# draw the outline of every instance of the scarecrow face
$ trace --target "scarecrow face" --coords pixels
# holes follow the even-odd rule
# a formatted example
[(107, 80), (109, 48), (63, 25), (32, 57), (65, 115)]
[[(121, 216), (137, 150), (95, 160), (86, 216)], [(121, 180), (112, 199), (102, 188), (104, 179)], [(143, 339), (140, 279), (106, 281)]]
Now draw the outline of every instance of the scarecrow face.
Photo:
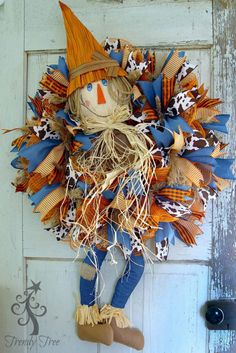
[(105, 117), (111, 115), (118, 104), (111, 96), (108, 89), (108, 81), (105, 79), (98, 81), (88, 84), (80, 90), (80, 97), (81, 103), (80, 101), (81, 106), (80, 110), (83, 117), (90, 116), (98, 116)]

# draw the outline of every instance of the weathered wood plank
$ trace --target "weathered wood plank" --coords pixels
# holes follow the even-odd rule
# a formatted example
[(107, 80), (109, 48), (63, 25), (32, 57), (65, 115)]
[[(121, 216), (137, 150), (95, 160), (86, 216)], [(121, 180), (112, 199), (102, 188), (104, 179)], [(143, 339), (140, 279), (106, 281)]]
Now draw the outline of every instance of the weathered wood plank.
[[(193, 45), (204, 46), (212, 44), (212, 24), (211, 20), (212, 2), (208, 0), (202, 1), (146, 1), (134, 0), (112, 1), (82, 0), (78, 2), (77, 0), (67, 0), (66, 2), (95, 35), (98, 40), (102, 41), (107, 36), (124, 38), (133, 42), (133, 44), (143, 46), (157, 46), (155, 44), (172, 46), (173, 44), (184, 45)], [(36, 4), (33, 0), (25, 0), (25, 50), (30, 50), (61, 49), (65, 48), (65, 37), (63, 21), (57, 1), (42, 0)]]
[[(22, 293), (23, 289), (23, 269), (22, 246), (22, 195), (18, 194), (16, 195), (13, 188), (10, 183), (15, 178), (15, 172), (10, 165), (10, 161), (14, 157), (9, 151), (11, 147), (11, 140), (18, 134), (1, 135), (0, 142), (0, 159), (1, 171), (0, 175), (1, 195), (0, 212), (1, 226), (0, 235), (1, 239), (0, 254), (0, 271), (1, 275), (0, 288), (0, 351), (12, 353), (14, 349), (11, 345), (11, 339), (5, 340), (5, 335), (24, 337), (24, 328), (18, 325), (16, 316), (11, 313), (11, 305), (16, 301), (16, 295)], [(17, 126), (22, 126), (23, 120), (24, 80), (24, 54), (23, 50), (24, 26), (24, 3), (16, 0), (6, 2), (0, 6), (0, 45), (1, 51), (0, 60), (1, 74), (0, 97), (0, 119), (1, 123), (0, 129), (5, 128), (13, 128)], [(21, 347), (21, 353), (25, 352), (25, 348)]]
[[(236, 29), (235, 25), (236, 11), (236, 4), (235, 0), (213, 0), (213, 7), (214, 39), (213, 53), (214, 63), (214, 95), (222, 98), (224, 102), (222, 108), (225, 113), (230, 113), (232, 117), (230, 123), (228, 124), (229, 134), (225, 140), (230, 143), (228, 151), (231, 157), (235, 158), (236, 145), (235, 134), (236, 122), (235, 124), (236, 108), (236, 86), (235, 82), (236, 70)], [(222, 193), (213, 209), (213, 247), (211, 297), (215, 299), (222, 297), (236, 297), (236, 274), (235, 221), (235, 183), (232, 183), (231, 187)], [(210, 332), (210, 338), (209, 353), (231, 353), (236, 351), (236, 335), (235, 331), (229, 332), (225, 331), (219, 332)], [(235, 174), (236, 170), (235, 165), (233, 169)]]

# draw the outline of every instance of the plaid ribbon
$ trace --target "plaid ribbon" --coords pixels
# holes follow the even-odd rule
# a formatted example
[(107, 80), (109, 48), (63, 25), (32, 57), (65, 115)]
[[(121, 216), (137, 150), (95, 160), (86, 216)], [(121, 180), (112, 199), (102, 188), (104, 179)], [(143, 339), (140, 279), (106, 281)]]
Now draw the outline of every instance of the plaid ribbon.
[(183, 202), (186, 201), (186, 197), (191, 197), (192, 195), (192, 190), (183, 190), (172, 188), (164, 188), (160, 190), (159, 189), (158, 195), (161, 196), (162, 196), (171, 200), (179, 202)]
[(54, 79), (54, 78), (50, 76), (52, 75), (44, 74), (40, 83), (41, 84), (48, 89), (53, 92), (59, 95), (59, 96), (66, 97), (67, 93), (67, 87), (63, 85)]

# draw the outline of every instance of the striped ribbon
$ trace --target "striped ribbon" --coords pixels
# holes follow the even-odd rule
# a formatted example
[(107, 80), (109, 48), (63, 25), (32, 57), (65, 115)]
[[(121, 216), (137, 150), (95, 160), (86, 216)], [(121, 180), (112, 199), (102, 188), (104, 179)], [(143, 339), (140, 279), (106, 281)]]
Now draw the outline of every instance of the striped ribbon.
[(42, 117), (43, 112), (43, 108), (42, 101), (39, 97), (35, 96), (37, 97), (33, 98), (29, 96), (29, 98), (31, 101), (36, 110), (37, 113), (39, 117)]
[(174, 77), (179, 70), (182, 65), (186, 60), (186, 57), (179, 57), (179, 51), (177, 50), (175, 50), (163, 69), (162, 72), (167, 78), (168, 79), (170, 79)]
[(204, 96), (204, 99), (201, 99), (199, 102), (198, 106), (201, 107), (205, 107), (205, 108), (209, 107), (213, 107), (220, 104), (221, 103), (222, 103), (221, 99), (219, 98), (212, 98)]
[(175, 77), (170, 78), (167, 78), (165, 74), (163, 74), (162, 85), (162, 97), (163, 109), (166, 110), (168, 106), (170, 100), (174, 94), (175, 81)]
[(198, 187), (200, 187), (201, 186), (203, 181), (204, 181), (204, 178), (200, 170), (192, 163), (186, 159), (181, 157), (177, 157), (175, 160), (176, 166), (182, 171), (183, 175), (189, 179), (192, 183)]
[(47, 184), (47, 177), (43, 177), (40, 173), (33, 173), (30, 178), (29, 181), (28, 186), (29, 190), (33, 192), (34, 193), (38, 192), (39, 190)]
[(52, 149), (45, 159), (41, 162), (35, 170), (34, 172), (36, 173), (40, 173), (42, 176), (46, 176), (52, 172), (61, 159), (64, 153), (64, 148), (65, 150), (64, 144), (60, 144)]
[(41, 214), (41, 221), (43, 222), (48, 213), (64, 199), (65, 195), (65, 190), (63, 187), (59, 186), (59, 187), (50, 192), (45, 198), (43, 198), (41, 202), (34, 208), (34, 212), (40, 212)]
[(119, 193), (110, 204), (110, 208), (114, 208), (123, 211), (128, 210), (132, 204), (133, 201), (132, 200), (128, 200), (124, 198), (124, 196), (120, 193)]
[(203, 233), (199, 227), (193, 223), (189, 221), (181, 219), (178, 219), (178, 221), (172, 223), (173, 225), (177, 230), (181, 238), (186, 244), (191, 245), (196, 244), (195, 237)]

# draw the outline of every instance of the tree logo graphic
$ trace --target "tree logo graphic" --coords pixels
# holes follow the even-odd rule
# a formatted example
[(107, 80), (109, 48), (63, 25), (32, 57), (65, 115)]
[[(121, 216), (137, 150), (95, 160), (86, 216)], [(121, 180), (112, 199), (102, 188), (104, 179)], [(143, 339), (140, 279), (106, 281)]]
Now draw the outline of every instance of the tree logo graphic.
[(21, 316), (17, 321), (20, 326), (25, 326), (31, 322), (33, 327), (33, 329), (30, 335), (38, 335), (39, 331), (39, 325), (36, 317), (41, 317), (45, 315), (47, 311), (46, 307), (36, 302), (35, 296), (38, 291), (41, 290), (40, 286), (41, 282), (36, 283), (31, 280), (32, 286), (27, 288), (24, 292), (24, 298), (19, 293), (16, 297), (16, 301), (11, 307), (12, 313), (16, 315)]

